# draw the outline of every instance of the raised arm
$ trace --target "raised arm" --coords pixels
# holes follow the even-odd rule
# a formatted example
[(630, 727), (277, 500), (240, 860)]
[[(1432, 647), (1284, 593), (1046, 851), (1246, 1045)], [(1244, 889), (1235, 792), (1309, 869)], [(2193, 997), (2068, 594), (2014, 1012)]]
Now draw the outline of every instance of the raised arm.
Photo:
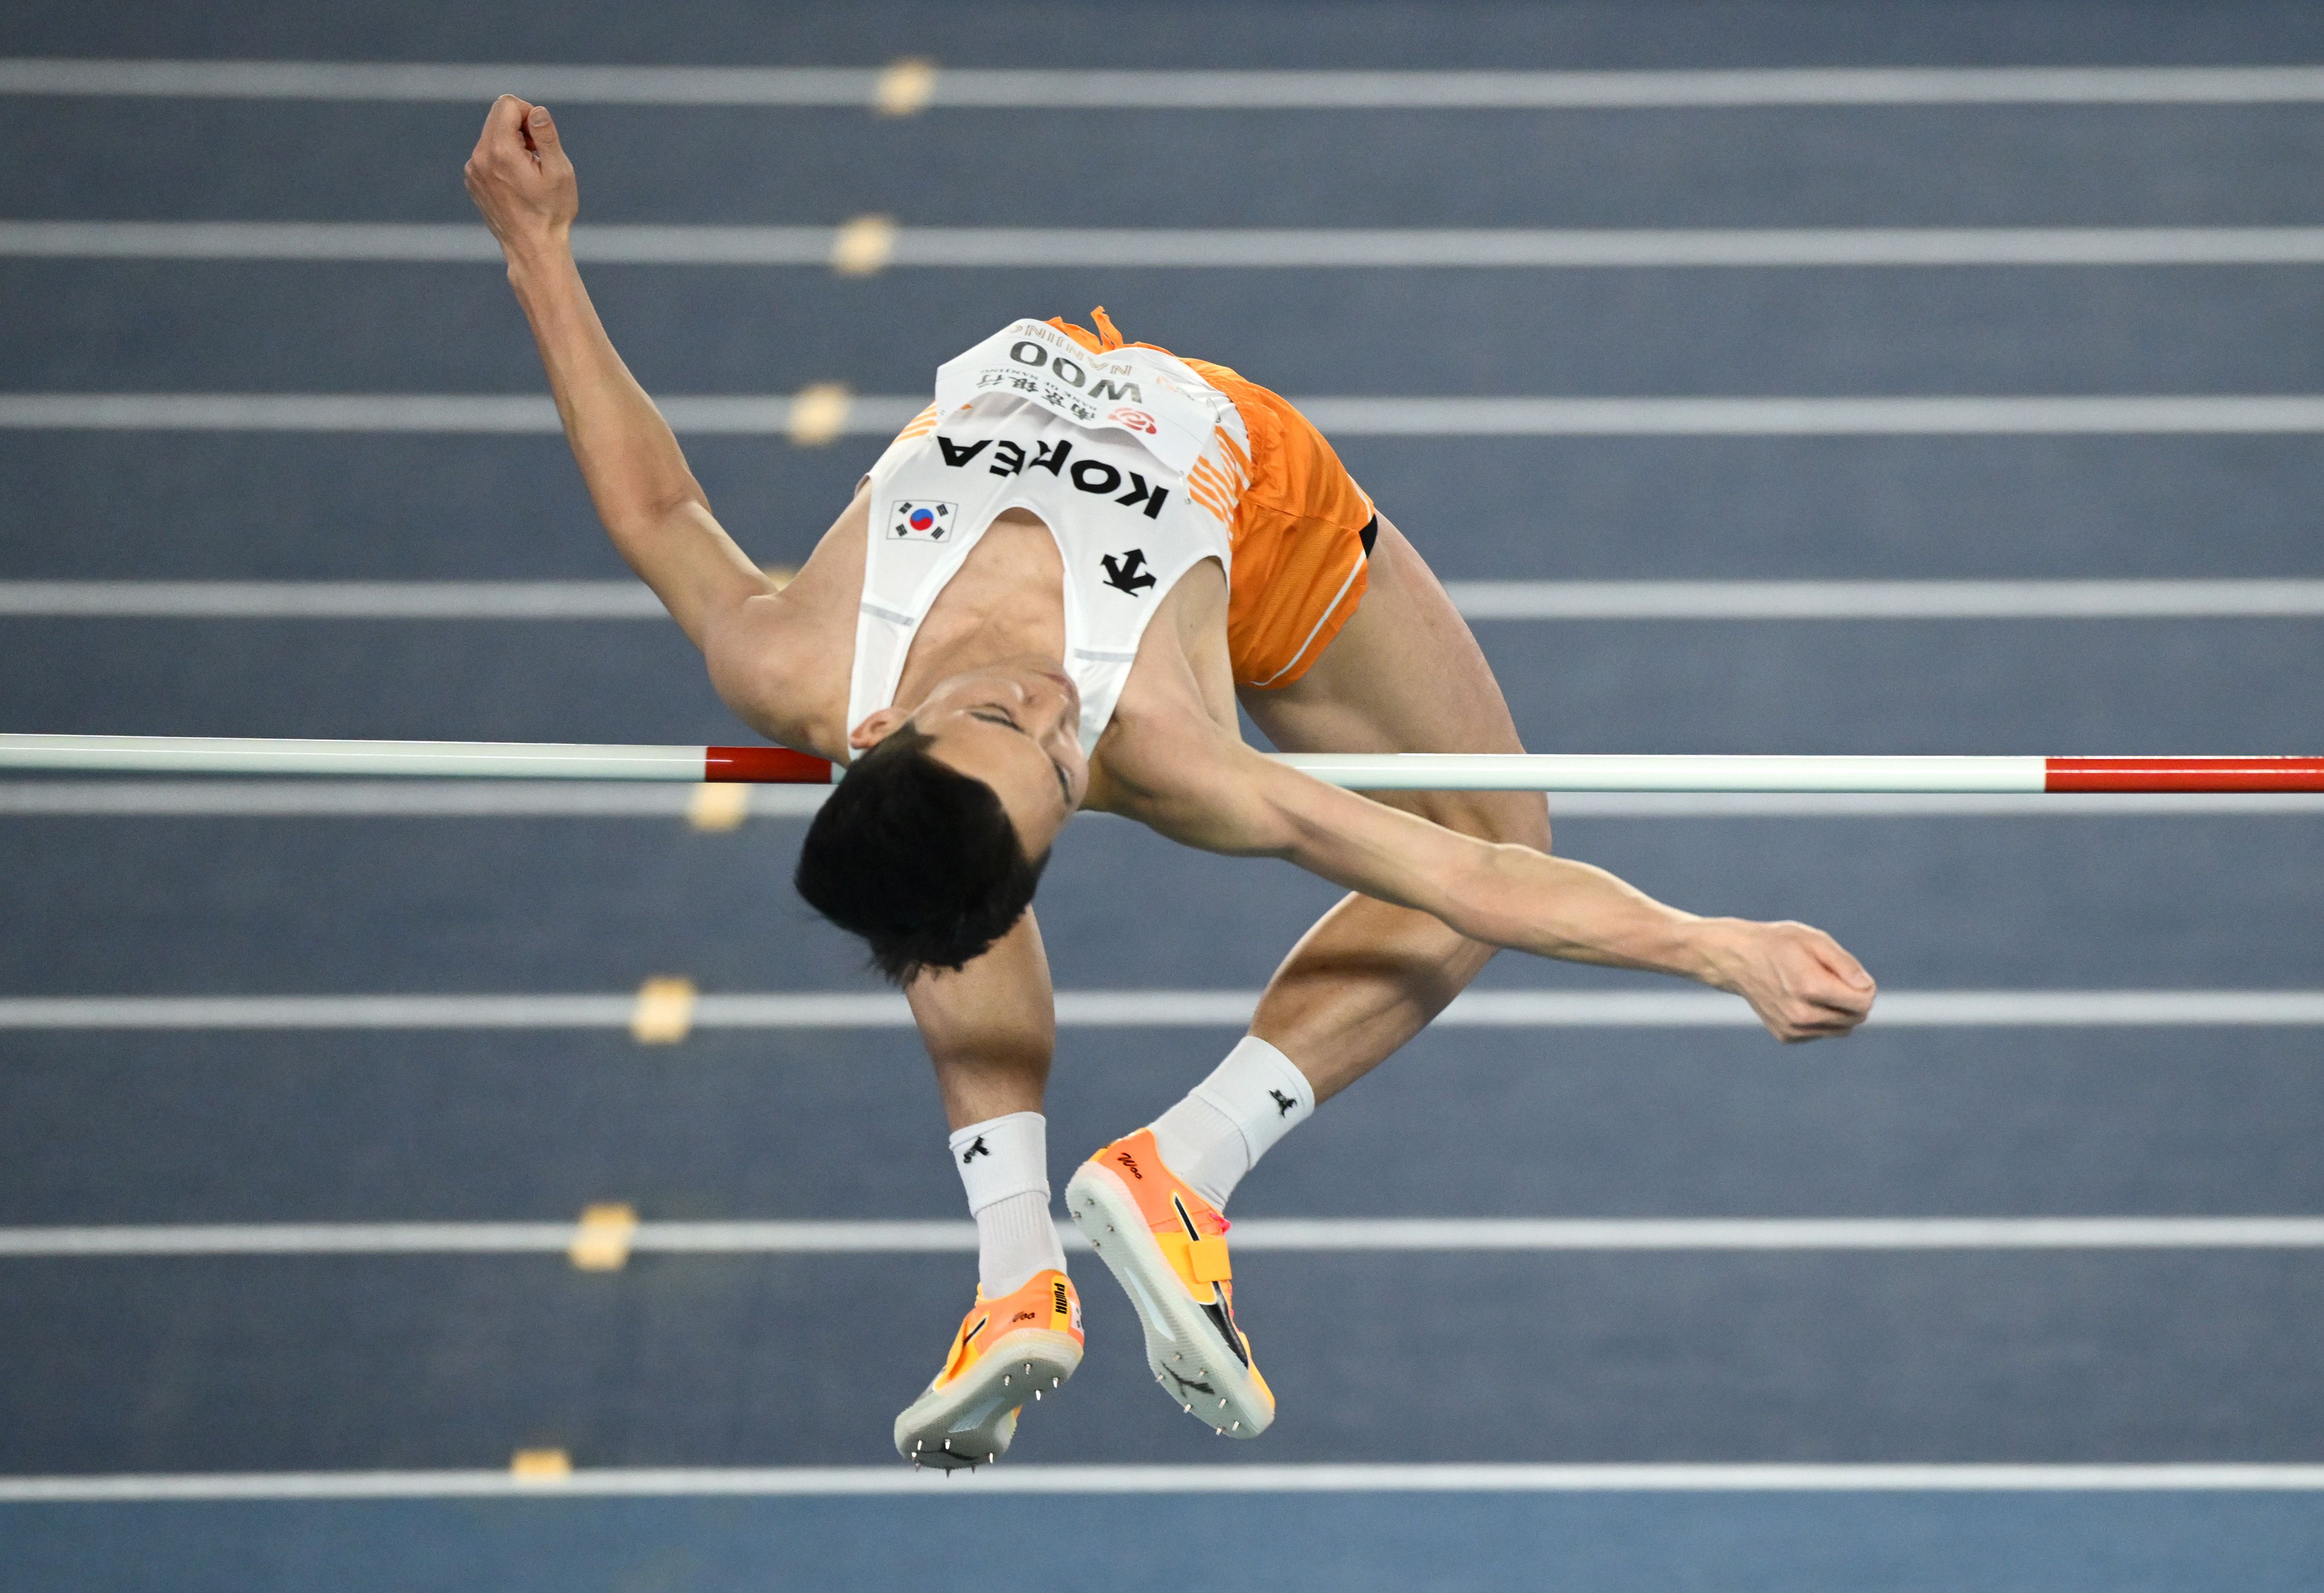
[(773, 586), (718, 524), (668, 424), (613, 347), (582, 282), (568, 241), (578, 204), (576, 174), (547, 108), (503, 95), (493, 104), (466, 169), (466, 187), (505, 253), (509, 279), (533, 331), (566, 433), (603, 523), (622, 556), (652, 589), (697, 647), (706, 645), (710, 628)]
[(1431, 914), (1472, 940), (1545, 957), (1680, 975), (1743, 996), (1778, 1039), (1797, 1041), (1847, 1033), (1868, 1014), (1876, 991), (1871, 977), (1831, 936), (1803, 924), (1701, 917), (1664, 905), (1600, 868), (1519, 847), (1490, 844), (1317, 781), (1222, 736), (1200, 749), (1182, 747), (1167, 789), (1122, 808), (1184, 843), (1223, 853), (1278, 857), (1349, 889)]

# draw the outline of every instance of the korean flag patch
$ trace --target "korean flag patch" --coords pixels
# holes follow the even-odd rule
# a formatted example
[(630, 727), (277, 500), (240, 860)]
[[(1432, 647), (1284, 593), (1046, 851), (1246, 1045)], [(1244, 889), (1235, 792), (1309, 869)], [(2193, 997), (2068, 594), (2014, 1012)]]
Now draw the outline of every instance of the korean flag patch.
[(889, 533), (890, 539), (920, 542), (942, 543), (949, 540), (957, 518), (957, 505), (950, 503), (911, 501), (900, 501), (893, 505)]

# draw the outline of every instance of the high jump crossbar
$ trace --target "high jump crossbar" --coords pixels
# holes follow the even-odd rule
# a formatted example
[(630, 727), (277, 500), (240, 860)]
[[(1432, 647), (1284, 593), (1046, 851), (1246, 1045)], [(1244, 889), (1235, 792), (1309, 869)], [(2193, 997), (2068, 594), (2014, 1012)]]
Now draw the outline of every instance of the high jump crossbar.
[[(1493, 790), (1622, 792), (1748, 792), (1803, 793), (2324, 792), (2324, 757), (1494, 755), (1438, 754), (1280, 755), (1279, 761), (1333, 784), (1357, 790)], [(128, 773), (825, 784), (835, 778), (829, 761), (781, 747), (0, 734), (0, 769)]]

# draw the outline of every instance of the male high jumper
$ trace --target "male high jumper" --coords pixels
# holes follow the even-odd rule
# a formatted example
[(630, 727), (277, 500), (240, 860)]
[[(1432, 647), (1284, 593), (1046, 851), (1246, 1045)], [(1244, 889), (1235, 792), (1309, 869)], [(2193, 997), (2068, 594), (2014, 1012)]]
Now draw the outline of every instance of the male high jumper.
[(779, 588), (722, 530), (666, 423), (609, 343), (569, 252), (577, 183), (548, 109), (504, 95), (490, 111), (466, 181), (501, 245), (581, 472), (614, 545), (700, 650), (724, 701), (765, 737), (849, 764), (806, 838), (796, 882), (812, 905), (868, 941), (876, 965), (903, 987), (932, 1060), (980, 1241), (980, 1289), (935, 1381), (895, 1423), (901, 1455), (947, 1468), (994, 1459), (1010, 1444), (1021, 1404), (1069, 1377), (1082, 1358), (1082, 1319), (1051, 1214), (1042, 1102), (1055, 1042), (1054, 998), (1030, 899), (1055, 837), (1077, 810), (1113, 812), (1205, 851), (1288, 860), (1351, 891), (1299, 941), (1268, 983), (1244, 1038), (1207, 1079), (1151, 1124), (1099, 1150), (1069, 1181), (1066, 1204), (1139, 1311), (1150, 1366), (1172, 1399), (1220, 1431), (1254, 1438), (1275, 1412), (1236, 1317), (1222, 1209), (1237, 1182), (1277, 1141), (1427, 1025), (1499, 949), (1684, 976), (1741, 996), (1782, 1041), (1847, 1034), (1870, 1011), (1874, 981), (1832, 938), (1803, 924), (1698, 917), (1661, 904), (1599, 868), (1550, 856), (1546, 805), (1538, 794), (1430, 792), (1370, 799), (1299, 774), (1242, 743), (1237, 704), (1286, 752), (1516, 753), (1524, 750), (1488, 662), (1431, 570), (1290, 403), (1226, 368), (1122, 340), (1099, 310), (1095, 334), (1061, 321), (1019, 320), (940, 368), (934, 403), (888, 447), (794, 579)]

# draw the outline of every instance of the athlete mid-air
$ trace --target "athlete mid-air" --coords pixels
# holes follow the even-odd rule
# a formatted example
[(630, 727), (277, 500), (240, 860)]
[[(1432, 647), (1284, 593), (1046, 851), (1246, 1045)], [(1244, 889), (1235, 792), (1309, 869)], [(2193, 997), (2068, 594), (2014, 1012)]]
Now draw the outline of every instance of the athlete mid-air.
[(1096, 329), (1021, 320), (940, 367), (933, 403), (888, 447), (795, 579), (779, 589), (721, 529), (663, 419), (617, 356), (592, 307), (568, 246), (578, 189), (548, 110), (503, 96), (466, 167), (467, 186), (500, 243), (582, 474), (613, 543), (699, 648), (725, 703), (767, 738), (850, 765), (807, 833), (797, 882), (813, 905), (868, 941), (877, 965), (903, 986), (935, 1069), (980, 1242), (980, 1292), (934, 1383), (896, 1422), (899, 1452), (939, 1467), (984, 1463), (1008, 1449), (1021, 1405), (1069, 1377), (1083, 1356), (1080, 1311), (1051, 1214), (1042, 1101), (1056, 1035), (1052, 990), (1030, 900), (1053, 839), (1078, 810), (1111, 811), (1206, 851), (1286, 859), (1349, 890), (1273, 974), (1244, 1038), (1207, 1079), (1151, 1124), (1099, 1150), (1069, 1181), (1066, 1204), (1139, 1311), (1150, 1366), (1170, 1396), (1220, 1431), (1256, 1437), (1275, 1412), (1237, 1319), (1222, 1209), (1240, 1178), (1287, 1132), (1425, 1027), (1499, 949), (1685, 976), (1741, 996), (1781, 1040), (1846, 1034), (1869, 1013), (1874, 981), (1831, 937), (1803, 924), (1698, 917), (1658, 903), (1600, 869), (1551, 856), (1545, 801), (1521, 792), (1408, 793), (1373, 799), (1325, 785), (1252, 751), (1240, 737), (1237, 704), (1286, 752), (1516, 753), (1523, 749), (1488, 662), (1429, 568), (1293, 406), (1227, 368), (1123, 342), (1100, 310)]

